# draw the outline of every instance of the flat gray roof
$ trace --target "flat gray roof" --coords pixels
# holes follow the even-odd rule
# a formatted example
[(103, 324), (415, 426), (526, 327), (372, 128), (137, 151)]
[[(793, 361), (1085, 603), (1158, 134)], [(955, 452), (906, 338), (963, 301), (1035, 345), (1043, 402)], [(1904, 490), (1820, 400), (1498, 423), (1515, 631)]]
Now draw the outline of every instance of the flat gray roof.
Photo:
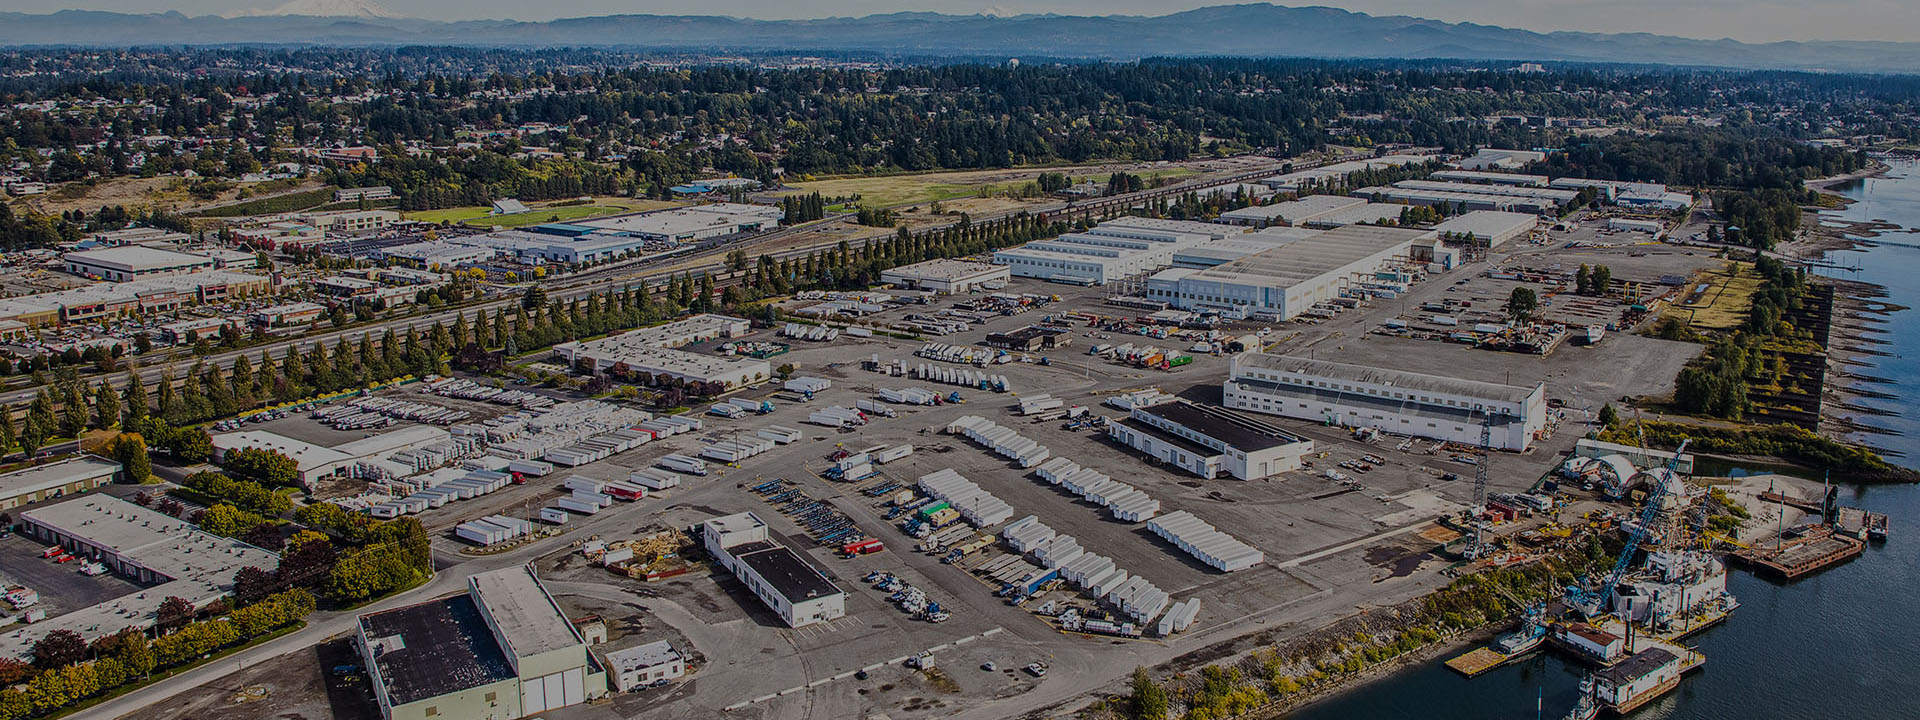
[(90, 455), (78, 457), (0, 475), (0, 497), (17, 496), (62, 486), (103, 476), (109, 476), (121, 469), (119, 463)]
[(583, 644), (571, 625), (528, 565), (475, 574), (469, 582), (472, 593), (499, 629), (510, 655), (523, 658)]
[(983, 274), (1005, 272), (1007, 268), (987, 263), (964, 260), (941, 258), (889, 269), (882, 273), (921, 279), (929, 279), (951, 281)]
[(69, 253), (62, 256), (62, 261), (75, 261), (97, 265), (122, 267), (136, 271), (145, 269), (200, 265), (212, 266), (213, 260), (207, 257), (136, 245), (128, 245), (116, 247)]
[(1433, 229), (1439, 232), (1467, 233), (1480, 238), (1499, 238), (1503, 236), (1521, 233), (1532, 228), (1539, 223), (1539, 217), (1533, 214), (1486, 210), (1469, 212), (1449, 219), (1437, 225)]
[(1193, 274), (1192, 279), (1218, 282), (1259, 284), (1272, 287), (1286, 287), (1313, 279), (1373, 255), (1402, 246), (1410, 246), (1413, 240), (1426, 235), (1429, 231), (1376, 226), (1349, 225), (1331, 230)]
[(666, 639), (634, 647), (607, 653), (606, 660), (617, 672), (664, 664), (683, 657)]
[(1410, 390), (1455, 395), (1502, 402), (1522, 403), (1540, 389), (1540, 383), (1530, 387), (1513, 386), (1292, 356), (1261, 353), (1249, 353), (1238, 358), (1236, 369), (1246, 367), (1314, 376), (1330, 380), (1381, 385)]
[(1366, 199), (1331, 195), (1312, 195), (1297, 200), (1282, 202), (1264, 206), (1255, 206), (1222, 213), (1221, 218), (1247, 218), (1280, 219), (1296, 224), (1320, 215), (1367, 203)]

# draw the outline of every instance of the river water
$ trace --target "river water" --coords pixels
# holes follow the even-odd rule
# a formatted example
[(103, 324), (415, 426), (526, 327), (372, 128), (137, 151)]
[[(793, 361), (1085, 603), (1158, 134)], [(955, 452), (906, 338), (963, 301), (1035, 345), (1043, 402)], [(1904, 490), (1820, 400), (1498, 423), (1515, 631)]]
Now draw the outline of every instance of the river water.
[[(1892, 539), (1849, 563), (1790, 584), (1776, 583), (1733, 569), (1728, 586), (1743, 604), (1729, 620), (1690, 638), (1708, 658), (1704, 669), (1687, 676), (1680, 688), (1629, 716), (1634, 720), (1746, 720), (1831, 717), (1920, 718), (1920, 616), (1911, 611), (1920, 588), (1920, 486), (1849, 487), (1842, 484), (1843, 503), (1889, 514)], [(1308, 707), (1288, 717), (1292, 720), (1497, 720), (1534, 718), (1540, 706), (1546, 718), (1557, 718), (1573, 703), (1581, 669), (1548, 652), (1469, 680), (1447, 669), (1438, 659)], [(1829, 273), (1887, 287), (1890, 302), (1917, 309), (1893, 314), (1886, 324), (1889, 357), (1876, 357), (1863, 374), (1903, 381), (1920, 373), (1920, 248), (1881, 246), (1830, 254), (1828, 259), (1853, 269)], [(1886, 175), (1831, 188), (1857, 202), (1826, 215), (1832, 220), (1888, 222), (1902, 229), (1882, 232), (1882, 239), (1920, 244), (1920, 164), (1900, 161)], [(1871, 443), (1902, 454), (1905, 465), (1920, 463), (1920, 396), (1897, 385), (1877, 385), (1898, 399), (1860, 401), (1903, 414), (1868, 421), (1900, 434), (1873, 437)]]

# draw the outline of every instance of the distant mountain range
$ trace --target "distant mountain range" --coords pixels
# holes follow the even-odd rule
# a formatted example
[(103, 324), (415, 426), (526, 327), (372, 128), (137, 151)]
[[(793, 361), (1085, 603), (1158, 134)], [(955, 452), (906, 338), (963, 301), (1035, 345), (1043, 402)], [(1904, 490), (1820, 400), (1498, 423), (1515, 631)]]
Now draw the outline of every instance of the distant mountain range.
[(226, 17), (297, 16), (326, 17), (345, 17), (369, 19), (396, 19), (405, 17), (369, 0), (289, 0), (272, 9), (254, 9), (222, 14)]
[(1323, 7), (1289, 7), (1264, 4), (1216, 6), (1162, 16), (954, 15), (918, 12), (806, 20), (757, 20), (712, 16), (623, 15), (559, 19), (545, 22), (491, 21), (446, 22), (396, 17), (368, 0), (294, 0), (272, 11), (231, 17), (65, 10), (48, 14), (0, 13), (0, 46), (148, 46), (161, 45), (296, 44), (321, 45), (595, 46), (633, 49), (735, 52), (869, 52), (900, 56), (1042, 57), (1126, 60), (1151, 56), (1227, 56), (1345, 58), (1443, 58), (1495, 61), (1565, 61), (1920, 74), (1920, 42), (1782, 42), (1759, 44), (1643, 34), (1548, 33), (1399, 16), (1376, 16)]

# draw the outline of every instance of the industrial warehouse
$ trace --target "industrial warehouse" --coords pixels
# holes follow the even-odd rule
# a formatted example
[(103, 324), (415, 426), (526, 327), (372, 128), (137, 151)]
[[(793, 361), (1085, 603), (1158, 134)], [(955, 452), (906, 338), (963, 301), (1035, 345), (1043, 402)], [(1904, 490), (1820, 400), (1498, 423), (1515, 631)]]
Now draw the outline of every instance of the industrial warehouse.
[(1250, 353), (1234, 357), (1224, 388), (1224, 405), (1230, 408), (1384, 432), (1478, 445), (1483, 427), (1491, 426), (1490, 447), (1518, 452), (1530, 447), (1546, 426), (1545, 383), (1522, 387), (1456, 379), (1290, 356)]
[(176, 275), (214, 269), (215, 260), (209, 257), (137, 245), (127, 245), (116, 247), (68, 253), (61, 257), (69, 273), (81, 276), (119, 282), (154, 276)]
[(153, 587), (38, 622), (0, 636), (0, 654), (9, 657), (30, 657), (34, 643), (56, 630), (72, 630), (89, 643), (130, 627), (143, 630), (155, 624), (161, 604), (169, 597), (181, 597), (201, 609), (231, 593), (238, 570), (248, 566), (269, 568), (277, 566), (278, 554), (239, 541), (203, 532), (187, 521), (108, 496), (96, 494), (25, 511), (18, 518), (24, 535), (67, 549), (71, 554), (103, 563), (107, 570)]
[(1512, 241), (1526, 237), (1540, 224), (1539, 216), (1530, 214), (1495, 211), (1474, 211), (1445, 220), (1434, 227), (1434, 231), (1444, 237), (1468, 238), (1477, 246), (1498, 249)]
[(745, 512), (709, 520), (701, 525), (705, 550), (737, 577), (790, 627), (796, 628), (837, 619), (845, 615), (845, 594), (822, 573), (800, 555), (772, 540), (766, 523), (753, 513)]
[(704, 313), (667, 324), (591, 341), (563, 343), (554, 347), (554, 352), (574, 368), (598, 375), (623, 374), (638, 378), (671, 378), (686, 382), (721, 383), (729, 387), (737, 387), (764, 381), (773, 375), (770, 364), (764, 359), (716, 356), (674, 349), (682, 346), (714, 339), (738, 337), (747, 333), (750, 323), (744, 319)]
[(1297, 226), (1336, 212), (1367, 203), (1364, 199), (1332, 195), (1314, 195), (1296, 200), (1226, 211), (1221, 214), (1218, 221), (1225, 224), (1261, 227), (1275, 225), (1286, 226), (1290, 225)]
[(952, 259), (935, 259), (885, 270), (881, 276), (881, 282), (907, 288), (950, 294), (966, 293), (980, 289), (996, 289), (1010, 280), (1011, 274), (1007, 266)]
[(1301, 468), (1302, 458), (1313, 452), (1314, 443), (1269, 424), (1224, 409), (1181, 401), (1132, 409), (1129, 418), (1108, 425), (1108, 436), (1159, 461), (1211, 480), (1224, 473), (1240, 480), (1254, 480)]
[(425, 720), (429, 718), (492, 718), (510, 720), (585, 702), (607, 693), (607, 673), (588, 653), (586, 643), (530, 567), (515, 567), (476, 574), (468, 580), (468, 592), (405, 607), (359, 616), (356, 641), (383, 717), (387, 720)]
[(1374, 274), (1411, 261), (1412, 245), (1430, 231), (1357, 225), (1330, 230), (1204, 270), (1177, 269), (1159, 273), (1148, 280), (1146, 297), (1183, 309), (1208, 309), (1287, 320), (1294, 318), (1318, 303), (1336, 298), (1360, 277), (1371, 278)]

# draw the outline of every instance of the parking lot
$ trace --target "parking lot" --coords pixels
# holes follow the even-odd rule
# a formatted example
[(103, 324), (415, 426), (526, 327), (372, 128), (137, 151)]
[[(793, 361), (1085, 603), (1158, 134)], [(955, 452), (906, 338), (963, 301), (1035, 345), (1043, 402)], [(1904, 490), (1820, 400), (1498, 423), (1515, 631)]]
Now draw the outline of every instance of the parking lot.
[(39, 593), (39, 603), (26, 609), (42, 610), (50, 617), (87, 607), (140, 591), (145, 587), (115, 573), (109, 573), (90, 577), (81, 573), (79, 559), (60, 564), (41, 556), (48, 546), (25, 536), (14, 534), (0, 540), (0, 584), (8, 588), (19, 584)]

